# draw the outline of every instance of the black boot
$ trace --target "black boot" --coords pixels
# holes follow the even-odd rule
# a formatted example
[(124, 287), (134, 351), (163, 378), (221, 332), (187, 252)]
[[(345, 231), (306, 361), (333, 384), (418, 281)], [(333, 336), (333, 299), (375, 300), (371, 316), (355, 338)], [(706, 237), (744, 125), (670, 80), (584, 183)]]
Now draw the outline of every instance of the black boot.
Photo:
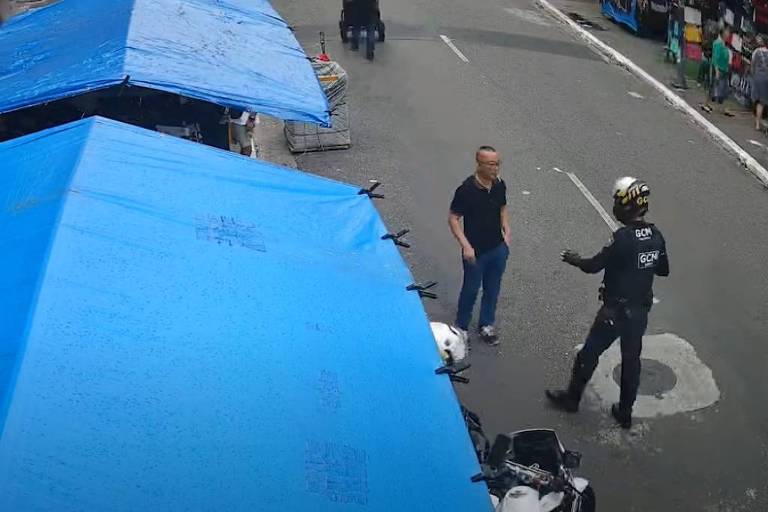
[[(569, 385), (566, 390), (546, 390), (545, 394), (555, 408), (571, 413), (578, 412), (580, 400), (594, 367), (588, 372), (584, 372), (584, 364), (581, 350), (575, 359)], [(586, 379), (582, 374), (587, 373)]]
[(630, 429), (632, 425), (631, 412), (626, 412), (621, 410), (619, 404), (613, 404), (611, 409), (611, 413), (614, 418), (621, 428), (626, 429)]
[(578, 412), (579, 405), (579, 401), (573, 397), (569, 391), (565, 390), (546, 390), (545, 394), (555, 408), (571, 413)]

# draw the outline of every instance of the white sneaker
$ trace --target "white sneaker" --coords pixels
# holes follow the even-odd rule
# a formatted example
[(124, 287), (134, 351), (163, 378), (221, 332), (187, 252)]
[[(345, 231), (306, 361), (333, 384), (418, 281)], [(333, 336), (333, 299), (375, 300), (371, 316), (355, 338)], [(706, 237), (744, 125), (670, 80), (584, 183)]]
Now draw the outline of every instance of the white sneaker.
[(499, 344), (499, 337), (497, 332), (494, 326), (490, 325), (481, 327), (479, 332), (482, 340), (488, 344), (494, 346)]

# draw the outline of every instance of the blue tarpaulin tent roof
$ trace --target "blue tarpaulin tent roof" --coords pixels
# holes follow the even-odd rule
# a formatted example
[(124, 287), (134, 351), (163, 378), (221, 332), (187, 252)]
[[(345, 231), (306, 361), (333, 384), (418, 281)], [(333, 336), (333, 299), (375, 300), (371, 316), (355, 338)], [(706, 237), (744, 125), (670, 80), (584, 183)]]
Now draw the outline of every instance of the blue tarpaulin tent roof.
[(440, 362), (419, 296), (405, 288), (413, 279), (393, 243), (380, 239), (386, 230), (371, 200), (356, 188), (102, 118), (90, 118), (0, 144), (2, 207), (0, 211), (0, 349), (5, 357), (0, 414), (0, 485), (3, 511), (43, 511), (219, 510), (224, 511), (474, 511), (490, 509), (487, 490), (468, 479), (479, 469), (449, 380), (433, 373)]
[(225, 106), (267, 114), (283, 119), (321, 123), (329, 122), (327, 100), (307, 58), (287, 25), (266, 0), (62, 0), (50, 6), (19, 16), (0, 26), (0, 113), (6, 112), (120, 84), (128, 77), (130, 84), (178, 94)]

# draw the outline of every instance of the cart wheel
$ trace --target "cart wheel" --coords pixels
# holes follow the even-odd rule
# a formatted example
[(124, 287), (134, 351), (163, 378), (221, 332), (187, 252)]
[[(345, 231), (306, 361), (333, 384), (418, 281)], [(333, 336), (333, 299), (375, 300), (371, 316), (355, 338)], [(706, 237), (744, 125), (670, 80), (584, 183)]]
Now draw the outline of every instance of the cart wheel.
[(377, 29), (378, 31), (378, 42), (384, 42), (385, 40), (385, 32), (386, 28), (385, 25), (383, 21), (379, 21)]
[(346, 44), (349, 40), (345, 17), (345, 12), (343, 8), (340, 15), (339, 28), (341, 41)]
[(369, 61), (374, 59), (375, 46), (376, 38), (375, 30), (373, 27), (369, 27), (369, 30), (366, 31), (366, 57)]

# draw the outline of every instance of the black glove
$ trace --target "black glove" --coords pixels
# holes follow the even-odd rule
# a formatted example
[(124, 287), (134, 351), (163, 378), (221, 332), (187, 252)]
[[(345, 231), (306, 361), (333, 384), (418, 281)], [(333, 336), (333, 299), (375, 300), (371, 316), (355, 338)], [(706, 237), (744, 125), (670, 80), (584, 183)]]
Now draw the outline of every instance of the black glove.
[(578, 253), (571, 250), (564, 250), (561, 254), (562, 261), (574, 266), (579, 266), (581, 261), (581, 257)]

